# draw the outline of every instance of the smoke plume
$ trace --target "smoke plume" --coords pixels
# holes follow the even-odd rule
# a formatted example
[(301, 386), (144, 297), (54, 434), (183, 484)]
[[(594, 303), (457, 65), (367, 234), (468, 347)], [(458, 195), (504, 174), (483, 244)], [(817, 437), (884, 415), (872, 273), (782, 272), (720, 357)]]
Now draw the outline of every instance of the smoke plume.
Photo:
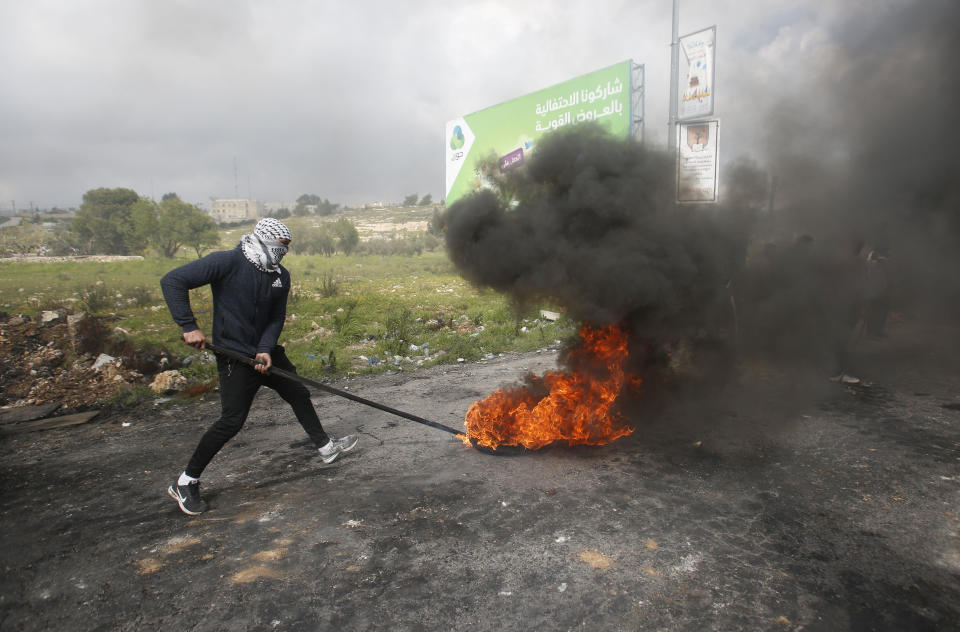
[[(918, 3), (866, 4), (836, 26), (838, 46), (811, 93), (775, 105), (766, 123), (770, 143), (765, 151), (768, 169), (777, 176), (776, 205), (767, 224), (767, 234), (808, 234), (837, 249), (860, 239), (867, 249), (882, 249), (889, 257), (889, 276), (897, 308), (913, 315), (956, 315), (960, 299), (960, 285), (954, 272), (960, 262), (960, 153), (960, 127), (952, 121), (960, 87), (949, 68), (960, 52), (955, 26), (960, 22), (960, 4), (947, 0)], [(806, 107), (811, 98), (816, 99), (818, 107)]]
[(599, 325), (618, 323), (630, 318), (641, 333), (662, 335), (704, 325), (704, 308), (717, 300), (742, 254), (744, 228), (731, 218), (698, 209), (675, 208), (671, 202), (672, 166), (665, 155), (631, 142), (612, 139), (595, 127), (581, 127), (549, 136), (540, 143), (527, 168), (496, 176), (494, 187), (479, 192), (451, 206), (447, 214), (447, 245), (451, 257), (467, 280), (505, 293), (520, 302), (539, 297), (561, 303), (573, 318)]
[[(627, 323), (635, 341), (711, 341), (742, 354), (759, 354), (783, 363), (810, 366), (820, 373), (847, 370), (850, 336), (861, 321), (867, 301), (882, 293), (891, 313), (916, 318), (960, 316), (960, 159), (960, 129), (951, 116), (960, 91), (950, 65), (960, 51), (954, 26), (960, 22), (960, 3), (938, 0), (917, 5), (854, 9), (838, 28), (838, 45), (812, 92), (772, 104), (765, 118), (759, 118), (769, 143), (721, 170), (721, 203), (704, 208), (674, 205), (672, 163), (663, 152), (605, 136), (598, 128), (580, 127), (546, 136), (523, 168), (501, 173), (490, 163), (491, 186), (453, 204), (447, 211), (447, 245), (452, 260), (471, 283), (501, 291), (520, 303), (546, 297), (562, 304), (573, 318), (594, 324)], [(867, 264), (870, 251), (884, 256), (882, 269)], [(818, 107), (799, 107), (815, 97)]]

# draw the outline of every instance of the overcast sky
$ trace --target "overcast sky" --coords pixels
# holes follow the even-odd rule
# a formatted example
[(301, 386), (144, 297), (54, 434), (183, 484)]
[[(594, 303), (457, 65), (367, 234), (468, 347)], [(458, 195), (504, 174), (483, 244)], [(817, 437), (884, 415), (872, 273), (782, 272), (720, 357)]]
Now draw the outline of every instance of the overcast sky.
[[(288, 201), (309, 192), (343, 204), (399, 200), (411, 193), (443, 198), (443, 128), (445, 121), (627, 59), (646, 65), (647, 142), (663, 145), (666, 138), (672, 1), (668, 0), (373, 1), (337, 2), (265, 0), (32, 0), (0, 2), (0, 209), (79, 205), (84, 191), (99, 187), (126, 187), (155, 198), (174, 191), (186, 201), (206, 205), (209, 197), (252, 197), (265, 201)], [(721, 154), (725, 160), (751, 152), (761, 161), (765, 136), (758, 114), (816, 84), (851, 34), (843, 28), (858, 11), (875, 13), (910, 4), (907, 0), (798, 0), (682, 0), (680, 35), (717, 25), (717, 116), (722, 121)]]

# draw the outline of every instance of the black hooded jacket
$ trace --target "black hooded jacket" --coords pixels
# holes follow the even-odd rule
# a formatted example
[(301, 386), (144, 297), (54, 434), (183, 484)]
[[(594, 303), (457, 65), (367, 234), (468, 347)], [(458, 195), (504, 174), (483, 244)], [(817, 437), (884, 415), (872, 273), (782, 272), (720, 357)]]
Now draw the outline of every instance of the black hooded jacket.
[(276, 344), (284, 324), (290, 281), (289, 272), (281, 266), (278, 273), (262, 272), (244, 256), (241, 245), (232, 250), (215, 252), (170, 271), (160, 281), (163, 294), (174, 321), (182, 327), (184, 333), (198, 329), (189, 299), (189, 290), (209, 283), (213, 296), (212, 343), (252, 356), (258, 353), (269, 353)]

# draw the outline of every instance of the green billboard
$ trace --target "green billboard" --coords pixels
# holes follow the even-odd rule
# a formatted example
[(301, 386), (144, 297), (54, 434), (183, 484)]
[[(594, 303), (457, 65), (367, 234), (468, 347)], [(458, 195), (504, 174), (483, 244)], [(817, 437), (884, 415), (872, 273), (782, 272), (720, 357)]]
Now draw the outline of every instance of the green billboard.
[(499, 161), (499, 169), (504, 170), (520, 166), (535, 151), (537, 142), (542, 136), (567, 126), (594, 120), (614, 135), (626, 138), (632, 133), (631, 97), (633, 89), (631, 79), (632, 61), (628, 60), (447, 122), (445, 134), (446, 176), (446, 204), (485, 186), (485, 178), (480, 165), (494, 155)]

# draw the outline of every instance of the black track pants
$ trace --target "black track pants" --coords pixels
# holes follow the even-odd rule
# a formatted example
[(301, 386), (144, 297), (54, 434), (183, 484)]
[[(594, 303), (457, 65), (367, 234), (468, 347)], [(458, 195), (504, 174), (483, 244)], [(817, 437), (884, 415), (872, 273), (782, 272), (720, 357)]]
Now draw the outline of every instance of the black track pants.
[[(217, 356), (222, 413), (220, 417), (207, 431), (201, 439), (185, 470), (188, 476), (198, 478), (216, 454), (244, 425), (254, 398), (260, 386), (266, 386), (276, 391), (292, 408), (299, 422), (317, 447), (325, 445), (329, 439), (320, 422), (310, 398), (310, 393), (304, 385), (276, 375), (263, 375), (244, 363)], [(278, 368), (291, 372), (297, 371), (286, 356), (283, 347), (277, 345), (271, 352), (272, 364)]]

